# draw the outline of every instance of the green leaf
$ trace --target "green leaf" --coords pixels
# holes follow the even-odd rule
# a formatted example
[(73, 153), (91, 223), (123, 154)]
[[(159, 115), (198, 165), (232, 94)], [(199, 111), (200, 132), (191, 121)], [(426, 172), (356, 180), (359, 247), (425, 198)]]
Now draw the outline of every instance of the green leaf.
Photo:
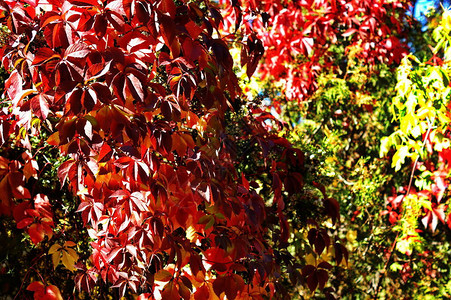
[(391, 137), (384, 137), (381, 139), (380, 152), (379, 150), (379, 155), (381, 158), (385, 156), (389, 151), (392, 145), (392, 141)]
[(394, 272), (396, 272), (402, 269), (402, 265), (396, 262), (390, 265), (390, 270)]

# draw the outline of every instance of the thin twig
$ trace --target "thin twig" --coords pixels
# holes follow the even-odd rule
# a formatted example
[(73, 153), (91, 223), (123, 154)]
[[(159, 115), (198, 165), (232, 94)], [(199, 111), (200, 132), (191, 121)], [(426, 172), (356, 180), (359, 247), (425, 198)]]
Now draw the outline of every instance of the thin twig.
[(45, 254), (46, 253), (42, 253), (41, 255), (35, 258), (36, 261), (31, 265), (24, 277), (20, 287), (16, 295), (13, 300), (16, 300), (22, 290), (24, 284), (26, 280), (26, 279), (30, 273), (31, 270), (33, 270), (38, 273), (38, 274), (41, 278), (44, 281), (41, 274), (37, 271), (34, 267)]

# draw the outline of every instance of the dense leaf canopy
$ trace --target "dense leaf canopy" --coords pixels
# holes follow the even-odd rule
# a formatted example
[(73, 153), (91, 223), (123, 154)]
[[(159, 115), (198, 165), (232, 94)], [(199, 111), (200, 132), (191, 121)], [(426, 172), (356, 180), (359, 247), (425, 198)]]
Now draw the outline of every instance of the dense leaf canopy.
[[(435, 290), (430, 284), (436, 277), (439, 284), (449, 279), (450, 267), (434, 266), (433, 256), (440, 254), (446, 266), (447, 237), (436, 238), (426, 230), (448, 234), (451, 227), (447, 190), (449, 173), (449, 72), (448, 68), (450, 15), (447, 11), (433, 35), (437, 44), (430, 60), (408, 55), (408, 42), (416, 47), (419, 56), (429, 57), (420, 46), (426, 39), (414, 29), (407, 1), (312, 1), (105, 0), (0, 0), (0, 53), (3, 79), (0, 119), (0, 215), (5, 245), (0, 246), (2, 294), (27, 299), (97, 298), (180, 299), (292, 299), (313, 297), (375, 299), (407, 292), (450, 296), (451, 286)], [(420, 268), (430, 273), (417, 281)], [(430, 241), (434, 249), (423, 246)]]

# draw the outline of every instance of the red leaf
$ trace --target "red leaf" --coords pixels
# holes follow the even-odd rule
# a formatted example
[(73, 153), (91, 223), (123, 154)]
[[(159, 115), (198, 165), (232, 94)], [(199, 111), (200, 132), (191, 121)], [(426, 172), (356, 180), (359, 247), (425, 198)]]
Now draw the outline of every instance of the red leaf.
[(319, 288), (322, 290), (327, 282), (328, 278), (328, 274), (327, 271), (323, 270), (319, 269), (321, 270), (317, 270), (316, 273), (318, 280)]
[(300, 44), (302, 52), (305, 56), (309, 56), (312, 54), (314, 42), (313, 38), (311, 38), (305, 37), (301, 39), (301, 44)]
[(332, 269), (332, 265), (329, 263), (325, 261), (321, 262), (318, 266), (318, 268), (323, 268), (328, 270)]
[[(123, 31), (124, 29), (124, 25), (126, 24), (123, 18), (120, 14), (115, 11), (111, 10), (109, 10), (108, 12), (107, 10), (106, 16), (108, 20), (113, 27), (113, 28), (119, 32)], [(119, 1), (114, 1), (117, 2)]]
[(22, 94), (23, 89), (22, 88), (22, 82), (23, 84), (22, 78), (19, 74), (17, 70), (14, 70), (6, 81), (5, 84), (5, 90), (6, 90), (9, 97), (13, 102), (13, 103), (17, 104)]
[(45, 292), (46, 299), (51, 300), (63, 300), (62, 296), (57, 286), (54, 285), (50, 285), (46, 287)]
[(326, 198), (322, 201), (324, 202), (324, 207), (327, 214), (329, 216), (332, 218), (332, 222), (335, 224), (336, 221), (339, 220), (340, 216), (339, 208), (339, 204), (337, 200), (332, 198)]
[(46, 119), (50, 111), (49, 107), (49, 103), (48, 103), (45, 95), (41, 94), (39, 94), (31, 99), (31, 107), (34, 114), (41, 119), (44, 120)]
[(314, 273), (309, 276), (308, 275), (307, 282), (308, 288), (309, 288), (312, 293), (316, 288), (317, 287), (319, 282), (318, 281), (317, 274), (315, 271)]
[(136, 9), (136, 15), (138, 19), (141, 23), (146, 24), (148, 23), (150, 19), (150, 15), (149, 11), (150, 9), (147, 3), (141, 2), (143, 1), (138, 1), (136, 4), (135, 11)]
[(115, 249), (111, 250), (109, 254), (108, 253), (107, 261), (111, 262), (112, 261), (113, 261), (120, 252), (123, 252), (124, 248), (119, 247), (117, 248), (113, 248)]
[(58, 169), (58, 177), (60, 181), (61, 184), (65, 184), (64, 183), (67, 177), (71, 178), (75, 177), (76, 169), (76, 163), (75, 161), (71, 159), (63, 163)]
[(42, 64), (47, 62), (52, 59), (59, 58), (61, 57), (52, 50), (53, 49), (42, 47), (42, 48), (38, 48), (38, 49), (35, 54), (35, 57), (32, 63), (34, 65), (42, 65)]
[(96, 34), (98, 37), (102, 37), (105, 36), (106, 31), (108, 22), (107, 21), (105, 15), (101, 14), (103, 15), (97, 15), (94, 22), (94, 27)]
[(166, 284), (162, 292), (161, 293), (161, 298), (167, 300), (180, 300), (180, 297), (177, 286), (176, 285), (173, 281), (170, 281), (170, 282)]
[(93, 90), (89, 89), (85, 90), (84, 89), (81, 97), (81, 101), (82, 105), (86, 108), (87, 111), (91, 111), (94, 107), (97, 102), (97, 96)]
[(203, 284), (200, 288), (198, 288), (194, 294), (194, 299), (197, 300), (209, 300), (210, 298), (210, 292), (208, 287), (207, 284)]
[(67, 48), (65, 52), (65, 56), (68, 58), (74, 58), (78, 59), (87, 57), (88, 55), (91, 51), (86, 44), (82, 43), (77, 43), (72, 45), (71, 45)]
[(147, 211), (147, 204), (145, 199), (142, 193), (138, 192), (135, 192), (130, 195), (131, 202), (132, 201), (139, 210), (140, 211)]
[(37, 223), (35, 223), (31, 225), (28, 230), (28, 234), (29, 234), (31, 239), (34, 244), (37, 244), (43, 240), (45, 235), (44, 229), (41, 224)]
[(97, 161), (99, 162), (99, 163), (108, 161), (111, 159), (113, 152), (113, 151), (110, 146), (106, 143), (104, 143), (101, 148), (99, 154)]
[(158, 6), (158, 9), (163, 13), (168, 15), (172, 18), (174, 18), (176, 13), (176, 8), (175, 4), (173, 0), (161, 0), (161, 1)]
[(94, 0), (69, 0), (70, 3), (81, 7), (91, 6), (95, 6), (99, 5), (98, 1)]
[(218, 297), (220, 297), (222, 293), (227, 291), (229, 287), (228, 284), (230, 282), (227, 282), (226, 276), (222, 275), (223, 276), (217, 276), (213, 283), (213, 289), (215, 293)]
[(126, 15), (126, 13), (124, 9), (124, 4), (126, 4), (128, 3), (121, 0), (113, 0), (108, 3), (105, 8), (120, 15)]
[(22, 229), (28, 226), (34, 222), (34, 219), (32, 218), (24, 218), (26, 219), (22, 219), (18, 224), (17, 222), (17, 227), (18, 229)]
[[(49, 24), (54, 22), (56, 21), (60, 21), (62, 20), (61, 15), (57, 14), (59, 15), (53, 15), (49, 17), (46, 18), (44, 22), (41, 23), (41, 28), (43, 28)], [(41, 47), (40, 49), (42, 49)]]
[(27, 290), (36, 292), (42, 290), (44, 290), (45, 287), (43, 283), (39, 281), (35, 281), (31, 283), (30, 283), (27, 288)]
[(282, 245), (287, 243), (290, 235), (290, 231), (288, 222), (286, 217), (282, 212), (278, 214), (280, 222), (281, 233), (280, 236), (280, 241)]
[(343, 37), (347, 37), (353, 34), (358, 31), (358, 30), (354, 28), (350, 28), (347, 30), (342, 35)]
[(4, 146), (2, 145), (9, 139), (10, 133), (10, 127), (11, 127), (9, 122), (3, 119), (1, 119), (0, 122), (0, 146)]
[(227, 299), (231, 299), (232, 300), (236, 298), (238, 294), (238, 292), (241, 292), (245, 285), (245, 283), (243, 279), (240, 275), (236, 274), (231, 274), (226, 277), (227, 289), (226, 287), (225, 293), (227, 297)]
[(304, 277), (308, 277), (309, 276), (316, 271), (316, 267), (315, 267), (312, 265), (306, 265), (302, 270), (302, 274)]
[(179, 289), (179, 293), (181, 297), (185, 300), (189, 300), (191, 295), (191, 293), (189, 289), (182, 283), (184, 282), (179, 281), (178, 283)]
[[(97, 79), (105, 75), (109, 72), (111, 67), (112, 61), (107, 62), (109, 63), (100, 63), (94, 64), (89, 67), (87, 71), (87, 80), (92, 80)], [(93, 86), (92, 88), (95, 90), (95, 89)], [(99, 84), (101, 83), (96, 83)]]
[(128, 74), (126, 77), (125, 85), (127, 89), (128, 89), (135, 100), (140, 100), (138, 101), (143, 102), (145, 94), (144, 95), (144, 90), (143, 85), (139, 78), (137, 77), (133, 74)]

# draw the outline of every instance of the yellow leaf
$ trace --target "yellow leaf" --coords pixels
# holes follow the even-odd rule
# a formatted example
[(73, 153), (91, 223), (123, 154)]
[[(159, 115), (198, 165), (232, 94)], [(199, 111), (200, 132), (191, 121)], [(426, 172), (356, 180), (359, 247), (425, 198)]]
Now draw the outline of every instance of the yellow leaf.
[(55, 244), (51, 246), (49, 250), (48, 254), (52, 254), (58, 252), (59, 252), (62, 247), (58, 244)]
[(312, 254), (311, 253), (306, 256), (305, 257), (306, 263), (310, 265), (316, 266), (316, 257)]
[(74, 265), (78, 260), (78, 255), (76, 251), (69, 247), (73, 247), (77, 245), (74, 242), (70, 241), (66, 241), (63, 246), (56, 244), (52, 245), (49, 250), (49, 254), (52, 254), (52, 261), (55, 269), (60, 262), (61, 261), (65, 267), (71, 271), (74, 271)]
[(75, 261), (79, 260), (78, 259), (78, 255), (74, 249), (70, 248), (66, 248), (65, 250), (67, 251), (68, 255), (70, 255), (73, 259)]
[(335, 247), (331, 246), (325, 249), (328, 251), (324, 251), (321, 256), (321, 259), (324, 261), (328, 262), (332, 261), (333, 257), (333, 254), (330, 249), (332, 248), (332, 249)]
[(381, 139), (380, 150), (379, 154), (381, 158), (388, 154), (391, 148), (393, 143), (393, 140), (390, 135), (389, 137), (384, 137)]
[(61, 254), (60, 252), (56, 252), (52, 254), (52, 261), (54, 268), (55, 270), (60, 261)]
[(346, 235), (346, 240), (347, 238), (348, 242), (352, 243), (356, 240), (357, 236), (357, 231), (355, 230), (351, 230), (349, 231), (348, 231)]
[(196, 237), (197, 239), (197, 235), (196, 231), (193, 226), (189, 226), (187, 230), (186, 231), (186, 235), (187, 239), (191, 242), (195, 241)]
[(55, 244), (50, 247), (48, 254), (52, 254), (52, 262), (55, 270), (60, 261), (61, 255), (61, 249), (63, 249), (59, 244)]
[(75, 270), (74, 266), (75, 262), (74, 258), (71, 255), (70, 256), (68, 252), (64, 251), (62, 253), (62, 259), (61, 259), (63, 264), (68, 270), (73, 271)]

